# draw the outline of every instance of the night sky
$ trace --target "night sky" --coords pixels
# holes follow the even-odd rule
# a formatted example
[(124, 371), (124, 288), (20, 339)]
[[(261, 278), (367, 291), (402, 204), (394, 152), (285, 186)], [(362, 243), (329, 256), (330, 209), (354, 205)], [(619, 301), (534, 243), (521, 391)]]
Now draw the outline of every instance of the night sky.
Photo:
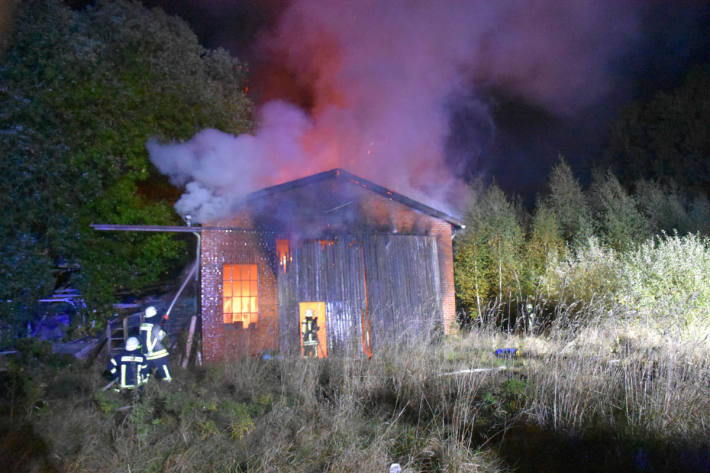
[[(494, 43), (485, 62), (471, 63), (471, 72), (464, 75), (466, 82), (458, 85), (456, 94), (443, 102), (448, 129), (445, 133), (445, 163), (456, 177), (465, 180), (481, 175), (494, 178), (504, 189), (520, 194), (529, 202), (543, 187), (551, 165), (563, 154), (582, 180), (586, 180), (605, 149), (609, 123), (629, 101), (647, 99), (660, 90), (669, 90), (679, 85), (690, 69), (710, 62), (710, 2), (636, 0), (627, 2), (605, 2), (611, 5), (626, 4), (619, 12), (601, 10), (601, 14), (609, 16), (589, 26), (587, 43), (558, 57), (543, 58), (533, 66), (537, 68), (561, 67), (557, 77), (549, 76), (543, 92), (527, 89), (517, 74), (529, 74), (532, 68), (515, 71), (511, 65), (501, 65), (497, 71), (483, 70), (491, 63), (504, 63), (503, 53), (527, 54), (526, 46), (501, 48), (495, 41), (528, 42), (546, 28), (566, 27), (548, 19), (559, 14), (564, 23), (567, 14), (578, 20), (578, 11), (558, 12), (555, 2), (520, 2), (519, 17), (527, 16), (527, 5), (536, 5), (529, 14), (540, 17), (530, 21), (534, 29), (539, 24), (540, 31), (526, 31), (509, 36), (487, 33), (475, 37)], [(267, 39), (276, 37), (285, 15), (294, 4), (311, 7), (319, 2), (278, 0), (144, 0), (144, 4), (162, 8), (187, 20), (206, 48), (224, 47), (251, 67), (249, 94), (258, 105), (274, 99), (288, 100), (309, 112), (319, 107), (318, 91), (307, 73), (299, 72), (292, 61), (284, 60), (284, 51), (298, 44), (299, 36), (287, 36), (288, 46), (272, 47)], [(589, 82), (564, 92), (566, 60), (570, 62), (569, 70), (574, 70), (578, 56), (597, 48), (601, 50), (598, 57), (582, 66), (604, 68), (603, 74), (593, 70)], [(607, 83), (603, 91), (576, 103), (574, 94), (594, 86), (594, 73)], [(599, 11), (593, 2), (574, 2), (584, 14), (595, 15)], [(492, 20), (487, 28), (492, 31), (516, 30), (517, 26)], [(578, 39), (561, 33), (552, 40), (572, 43)], [(442, 13), (441, 25), (456, 17), (457, 12)], [(478, 27), (480, 12), (476, 10), (477, 17), (470, 20), (472, 27)], [(398, 18), (394, 15), (390, 20), (396, 35)], [(545, 56), (544, 50), (530, 48), (531, 54)], [(507, 14), (506, 21), (511, 18), (526, 27), (527, 23)], [(361, 34), (377, 37), (364, 27)], [(367, 24), (353, 14), (353, 21)], [(577, 80), (571, 71), (570, 83)], [(435, 49), (425, 54), (438, 55)], [(350, 21), (344, 14), (343, 25)], [(568, 108), (564, 102), (575, 103)], [(555, 87), (561, 91), (556, 97)]]

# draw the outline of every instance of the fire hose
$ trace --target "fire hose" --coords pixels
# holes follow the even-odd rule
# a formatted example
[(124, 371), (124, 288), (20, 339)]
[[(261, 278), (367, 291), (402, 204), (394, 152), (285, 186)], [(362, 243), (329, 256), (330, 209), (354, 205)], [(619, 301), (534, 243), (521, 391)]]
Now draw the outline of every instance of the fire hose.
[(167, 321), (172, 310), (178, 299), (185, 288), (187, 284), (190, 279), (195, 273), (197, 269), (198, 263), (196, 262), (183, 282), (181, 286), (172, 300), (164, 316), (163, 317), (163, 321)]

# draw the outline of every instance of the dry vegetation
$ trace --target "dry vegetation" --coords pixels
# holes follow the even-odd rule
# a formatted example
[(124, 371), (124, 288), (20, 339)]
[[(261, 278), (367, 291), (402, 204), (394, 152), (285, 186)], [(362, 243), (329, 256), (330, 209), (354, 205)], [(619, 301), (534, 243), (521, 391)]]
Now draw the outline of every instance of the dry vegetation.
[[(633, 323), (619, 322), (600, 306), (595, 322), (579, 329), (561, 322), (545, 336), (508, 335), (492, 330), (480, 330), (442, 342), (377, 354), (373, 359), (271, 360), (246, 359), (233, 364), (179, 371), (173, 384), (150, 383), (142, 394), (133, 397), (99, 389), (106, 383), (97, 366), (86, 369), (77, 363), (66, 364), (36, 350), (32, 356), (5, 372), (1, 451), (3, 471), (70, 471), (75, 472), (172, 471), (386, 472), (393, 461), (413, 471), (486, 472), (535, 470), (521, 458), (505, 448), (507, 435), (514, 448), (523, 436), (528, 446), (550, 441), (548, 435), (588, 442), (600, 436), (626, 447), (616, 456), (615, 467), (652, 461), (661, 467), (700, 471), (707, 462), (710, 433), (710, 357), (707, 326), (665, 335)], [(518, 347), (521, 355), (513, 359), (495, 358), (495, 348)], [(465, 372), (480, 367), (499, 368), (491, 371)]]

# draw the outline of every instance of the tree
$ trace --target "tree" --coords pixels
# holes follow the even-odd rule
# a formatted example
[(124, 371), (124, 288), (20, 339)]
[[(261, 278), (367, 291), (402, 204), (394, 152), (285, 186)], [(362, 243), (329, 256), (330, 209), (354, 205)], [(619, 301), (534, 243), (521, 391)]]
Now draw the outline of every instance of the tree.
[(484, 308), (489, 302), (504, 303), (511, 303), (511, 297), (520, 296), (522, 267), (521, 256), (524, 241), (521, 223), (521, 207), (510, 201), (499, 187), (494, 184), (484, 189), (480, 181), (473, 186), (474, 199), (464, 218), (466, 229), (456, 241), (454, 262), (456, 293), (461, 303), (468, 309), (480, 317), (484, 317)]
[(659, 183), (646, 180), (641, 180), (636, 183), (633, 196), (641, 213), (648, 222), (650, 232), (655, 236), (664, 232), (686, 234), (697, 230), (695, 223), (688, 211), (690, 206), (687, 196), (683, 195), (676, 189)]
[(246, 69), (223, 50), (205, 50), (182, 20), (128, 1), (103, 1), (76, 12), (56, 0), (23, 1), (18, 10), (14, 33), (0, 69), (0, 171), (4, 177), (0, 185), (0, 203), (4, 210), (0, 231), (4, 244), (0, 252), (0, 271), (7, 276), (0, 287), (0, 300), (13, 300), (13, 310), (5, 303), (2, 315), (17, 322), (23, 315), (16, 310), (45, 294), (55, 281), (51, 270), (59, 257), (82, 268), (75, 282), (96, 306), (110, 301), (118, 289), (132, 290), (162, 278), (186, 257), (184, 243), (168, 234), (100, 234), (88, 228), (90, 222), (172, 224), (180, 221), (171, 206), (178, 193), (150, 162), (144, 145), (150, 136), (165, 140), (185, 140), (205, 126), (236, 134), (250, 129), (251, 106), (242, 89)]
[(636, 245), (652, 235), (647, 221), (637, 208), (635, 200), (627, 193), (613, 173), (610, 171), (603, 175), (599, 173), (595, 175), (590, 191), (590, 197), (597, 227), (597, 233), (603, 243), (618, 251), (625, 251), (631, 249)]
[(611, 128), (610, 143), (605, 159), (625, 185), (630, 185), (639, 178), (655, 180), (665, 184), (674, 183), (686, 190), (693, 192), (705, 192), (710, 185), (710, 137), (707, 131), (707, 125), (710, 121), (710, 69), (706, 67), (692, 71), (681, 86), (669, 92), (659, 92), (647, 101), (637, 101), (627, 106)]
[(530, 286), (526, 289), (528, 294), (532, 294), (540, 277), (544, 275), (549, 264), (562, 258), (564, 254), (565, 246), (565, 242), (561, 235), (555, 214), (550, 208), (543, 203), (539, 203), (533, 217), (532, 226), (526, 248), (525, 255), (527, 274), (526, 281), (529, 281)]
[(573, 175), (570, 167), (561, 155), (560, 160), (552, 169), (549, 180), (549, 194), (544, 200), (544, 206), (553, 213), (561, 235), (565, 241), (574, 245), (585, 242), (593, 233), (593, 223), (591, 210), (580, 184)]
[(697, 231), (705, 235), (710, 235), (710, 203), (706, 195), (702, 194), (694, 198), (689, 212), (692, 223), (692, 227)]

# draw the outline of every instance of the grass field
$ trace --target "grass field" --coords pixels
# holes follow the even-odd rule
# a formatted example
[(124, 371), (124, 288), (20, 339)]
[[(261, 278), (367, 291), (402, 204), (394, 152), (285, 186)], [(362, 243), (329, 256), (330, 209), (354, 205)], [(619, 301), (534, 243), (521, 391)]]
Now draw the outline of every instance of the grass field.
[[(511, 335), (484, 328), (439, 342), (376, 353), (373, 359), (247, 359), (231, 363), (176, 371), (172, 384), (151, 382), (139, 396), (103, 391), (102, 359), (93, 366), (54, 357), (35, 344), (27, 344), (21, 357), (2, 372), (2, 418), (0, 425), (0, 471), (134, 472), (161, 471), (386, 472), (393, 461), (413, 472), (594, 471), (710, 471), (710, 354), (707, 330), (700, 327), (671, 334), (658, 333), (637, 324), (611, 323), (607, 312), (582, 328), (560, 325), (539, 336)], [(495, 348), (518, 347), (519, 356), (507, 359), (494, 357)]]

